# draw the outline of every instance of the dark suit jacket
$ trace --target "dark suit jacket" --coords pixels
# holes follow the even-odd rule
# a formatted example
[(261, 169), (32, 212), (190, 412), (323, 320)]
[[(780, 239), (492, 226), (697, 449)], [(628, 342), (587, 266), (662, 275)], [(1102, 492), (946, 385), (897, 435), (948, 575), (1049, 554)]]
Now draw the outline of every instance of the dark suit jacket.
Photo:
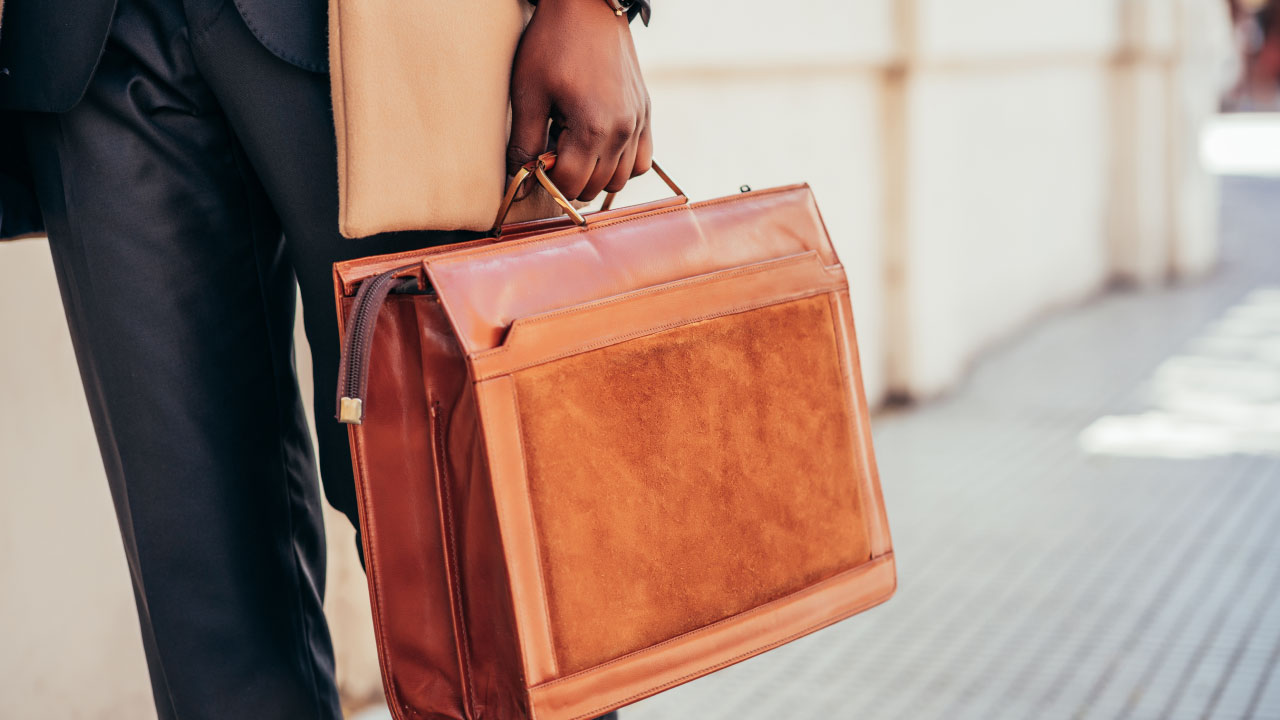
[[(52, 112), (66, 111), (76, 104), (87, 86), (101, 53), (115, 8), (116, 0), (6, 0), (0, 27), (0, 108)], [(293, 65), (312, 71), (324, 71), (327, 67), (327, 0), (235, 0), (235, 5), (259, 41), (274, 54)]]
[[(18, 135), (17, 119), (12, 110), (62, 112), (71, 109), (83, 95), (99, 60), (116, 7), (116, 0), (6, 0), (0, 20), (0, 240), (41, 232), (42, 222), (34, 200), (25, 157)], [(327, 0), (235, 0), (235, 5), (258, 40), (277, 57), (306, 70), (321, 72), (327, 70)]]

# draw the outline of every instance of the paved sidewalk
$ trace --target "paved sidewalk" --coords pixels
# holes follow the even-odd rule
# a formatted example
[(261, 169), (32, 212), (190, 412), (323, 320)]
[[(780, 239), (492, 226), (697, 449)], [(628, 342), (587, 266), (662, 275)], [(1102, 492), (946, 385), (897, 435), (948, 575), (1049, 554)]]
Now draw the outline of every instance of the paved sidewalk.
[(1269, 718), (1280, 719), (1280, 242), (1280, 181), (1229, 179), (1225, 187), (1225, 259), (1220, 270), (1203, 282), (1161, 291), (1119, 292), (1049, 318), (983, 359), (963, 388), (939, 402), (878, 416), (875, 435), (900, 571), (900, 592), (888, 604), (816, 635), (623, 710), (625, 720), (855, 719), (860, 720)]
[(1225, 254), (1222, 268), (1206, 281), (1165, 291), (1116, 293), (1049, 319), (983, 360), (962, 389), (941, 402), (879, 417), (875, 435), (901, 576), (899, 595), (885, 606), (780, 650), (642, 703), (626, 715), (627, 720), (889, 719), (1280, 718), (1280, 304), (1280, 181), (1228, 179), (1224, 188)]

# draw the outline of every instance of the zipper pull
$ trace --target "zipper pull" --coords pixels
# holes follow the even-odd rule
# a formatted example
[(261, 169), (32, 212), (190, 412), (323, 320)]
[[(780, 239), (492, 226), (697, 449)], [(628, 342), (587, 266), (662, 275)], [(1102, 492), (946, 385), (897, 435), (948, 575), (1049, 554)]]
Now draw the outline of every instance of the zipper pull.
[(356, 295), (346, 323), (346, 334), (341, 351), (337, 393), (338, 398), (336, 417), (343, 424), (359, 425), (363, 423), (364, 409), (363, 404), (366, 388), (368, 367), (375, 327), (379, 312), (389, 293), (395, 288), (396, 275), (415, 268), (416, 264), (399, 267), (363, 281)]
[(339, 399), (339, 403), (338, 418), (340, 422), (347, 424), (353, 424), (357, 425), (362, 424), (363, 416), (363, 400), (344, 396)]

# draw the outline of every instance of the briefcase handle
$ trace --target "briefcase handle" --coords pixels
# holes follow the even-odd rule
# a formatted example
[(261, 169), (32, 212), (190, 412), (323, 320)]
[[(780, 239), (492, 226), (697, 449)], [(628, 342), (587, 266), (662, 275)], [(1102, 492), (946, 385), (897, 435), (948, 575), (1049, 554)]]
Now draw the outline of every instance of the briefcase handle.
[[(587, 226), (588, 220), (556, 186), (546, 173), (555, 166), (556, 156), (555, 152), (547, 152), (530, 162), (522, 166), (512, 179), (505, 194), (491, 232), (496, 237), (501, 235), (503, 224), (520, 189), (527, 179), (532, 176), (543, 186), (555, 201), (568, 215), (576, 225)], [(681, 189), (660, 167), (656, 162), (652, 162), (652, 168), (674, 193), (678, 201), (687, 203), (687, 198)], [(609, 211), (617, 193), (611, 192), (606, 195), (599, 212)]]

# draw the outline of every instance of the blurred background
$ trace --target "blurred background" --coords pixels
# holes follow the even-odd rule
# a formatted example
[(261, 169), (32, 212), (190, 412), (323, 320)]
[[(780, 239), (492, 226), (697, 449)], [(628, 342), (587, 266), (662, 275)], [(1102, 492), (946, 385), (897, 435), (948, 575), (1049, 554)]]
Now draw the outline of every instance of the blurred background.
[[(623, 711), (627, 718), (1280, 718), (1280, 114), (1280, 15), (1265, 2), (1217, 0), (655, 0), (654, 25), (635, 29), (654, 102), (658, 159), (695, 199), (801, 180), (812, 183), (851, 281), (867, 392), (878, 408), (874, 432), (901, 576), (899, 594), (886, 605), (826, 631)], [(127, 719), (154, 717), (124, 559), (45, 245), (32, 239), (0, 248), (0, 497), (0, 718)], [(351, 717), (384, 719), (364, 582), (344, 519), (330, 516), (330, 616), (340, 657), (339, 680)], [(657, 183), (638, 182), (632, 197), (661, 192)]]

